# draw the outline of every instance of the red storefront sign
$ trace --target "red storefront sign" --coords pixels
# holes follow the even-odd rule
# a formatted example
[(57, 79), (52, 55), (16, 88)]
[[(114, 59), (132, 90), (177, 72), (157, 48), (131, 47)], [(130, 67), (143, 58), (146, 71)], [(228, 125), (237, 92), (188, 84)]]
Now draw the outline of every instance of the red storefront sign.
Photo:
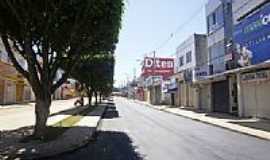
[(159, 58), (147, 57), (144, 59), (144, 63), (142, 69), (142, 76), (146, 77), (151, 76), (163, 76), (161, 77), (166, 78), (172, 75), (173, 75), (174, 71), (174, 59), (172, 58)]

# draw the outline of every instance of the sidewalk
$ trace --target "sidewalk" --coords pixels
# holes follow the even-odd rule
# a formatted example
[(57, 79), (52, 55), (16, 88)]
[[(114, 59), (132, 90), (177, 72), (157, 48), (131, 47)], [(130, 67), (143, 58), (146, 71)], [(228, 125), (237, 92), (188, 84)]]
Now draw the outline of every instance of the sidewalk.
[(155, 109), (163, 111), (180, 116), (199, 121), (217, 126), (234, 131), (244, 134), (267, 140), (270, 140), (270, 121), (268, 120), (256, 119), (243, 119), (229, 115), (225, 114), (213, 113), (198, 112), (181, 108), (174, 108), (164, 105), (156, 106), (158, 105), (152, 105), (146, 102), (144, 102), (136, 100), (135, 102), (138, 103), (142, 104)]
[[(100, 105), (91, 111), (86, 111), (90, 107), (81, 107), (81, 109), (73, 110), (67, 110), (67, 112), (63, 111), (49, 119), (48, 124), (49, 128), (54, 132), (62, 132), (64, 129), (64, 132), (54, 139), (46, 142), (37, 141), (33, 141), (24, 143), (19, 141), (22, 137), (21, 133), (11, 132), (11, 134), (7, 133), (4, 137), (1, 137), (0, 146), (0, 159), (13, 159), (17, 158), (22, 159), (37, 159), (49, 157), (74, 150), (84, 145), (89, 142), (93, 136), (105, 110), (108, 104), (104, 104)], [(71, 117), (71, 121), (78, 120), (70, 126), (66, 121)]]
[[(35, 112), (34, 103), (25, 103), (27, 104), (23, 104), (5, 105), (4, 107), (0, 107), (0, 131), (3, 130), (12, 130), (17, 129), (21, 127), (27, 126), (34, 125), (35, 121)], [(62, 100), (54, 100), (50, 108), (50, 113), (53, 114), (66, 110), (70, 110), (74, 107), (74, 103), (76, 99), (77, 98), (72, 98), (74, 99)]]

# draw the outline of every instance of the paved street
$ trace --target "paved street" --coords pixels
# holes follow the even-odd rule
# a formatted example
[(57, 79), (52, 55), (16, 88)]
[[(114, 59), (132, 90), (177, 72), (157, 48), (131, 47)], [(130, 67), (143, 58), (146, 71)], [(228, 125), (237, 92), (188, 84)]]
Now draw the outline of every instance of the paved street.
[(89, 145), (74, 152), (66, 154), (54, 159), (57, 160), (66, 159), (99, 160), (137, 160), (141, 159), (158, 160), (231, 160), (269, 160), (270, 154), (270, 142), (241, 134), (195, 121), (152, 109), (130, 101), (120, 98), (115, 98), (116, 109), (112, 108), (106, 113), (103, 121), (96, 141), (90, 143)]

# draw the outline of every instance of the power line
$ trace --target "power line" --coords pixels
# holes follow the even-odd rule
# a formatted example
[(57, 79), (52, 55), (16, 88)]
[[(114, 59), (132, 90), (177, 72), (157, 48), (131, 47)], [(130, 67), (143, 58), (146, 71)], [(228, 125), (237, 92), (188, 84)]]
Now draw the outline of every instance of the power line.
[(196, 10), (186, 21), (177, 27), (175, 31), (170, 34), (168, 38), (152, 51), (149, 53), (154, 53), (152, 52), (157, 51), (163, 48), (174, 38), (176, 34), (180, 32), (182, 29), (186, 27), (186, 25), (189, 25), (201, 12), (204, 9), (205, 3), (204, 1), (203, 4), (199, 7), (200, 8)]

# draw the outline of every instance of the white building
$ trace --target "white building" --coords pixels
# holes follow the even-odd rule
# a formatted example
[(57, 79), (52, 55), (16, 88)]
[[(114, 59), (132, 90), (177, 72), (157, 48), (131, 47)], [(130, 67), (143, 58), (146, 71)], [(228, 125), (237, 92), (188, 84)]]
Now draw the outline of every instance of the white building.
[(177, 74), (174, 76), (177, 80), (178, 89), (176, 101), (176, 105), (187, 107), (195, 107), (195, 108), (199, 107), (199, 103), (200, 99), (199, 98), (200, 90), (198, 86), (194, 85), (195, 82), (199, 80), (205, 75), (205, 76), (209, 74), (208, 64), (207, 59), (208, 61), (207, 46), (207, 39), (206, 35), (198, 34), (194, 34), (188, 38), (188, 39), (181, 43), (177, 49), (176, 58), (176, 66), (175, 64)]

